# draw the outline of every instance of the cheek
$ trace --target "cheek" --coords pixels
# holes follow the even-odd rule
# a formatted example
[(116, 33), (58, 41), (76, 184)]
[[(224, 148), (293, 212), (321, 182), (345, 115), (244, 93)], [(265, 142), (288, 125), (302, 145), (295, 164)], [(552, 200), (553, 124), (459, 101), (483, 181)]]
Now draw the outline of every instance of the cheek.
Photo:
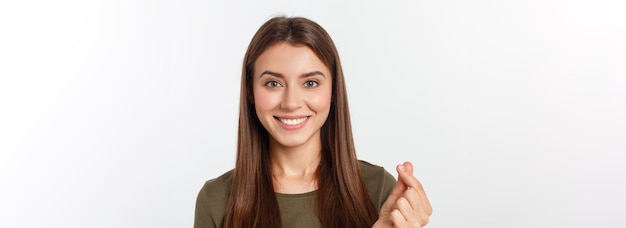
[(331, 103), (332, 91), (331, 89), (326, 89), (328, 90), (320, 91), (320, 93), (315, 96), (310, 96), (315, 99), (310, 100), (310, 106), (318, 112), (326, 111), (325, 112), (329, 111)]
[(255, 108), (257, 112), (257, 114), (262, 114), (258, 112), (261, 112), (268, 111), (273, 109), (276, 106), (277, 100), (272, 94), (265, 91), (259, 89), (259, 90), (255, 89), (253, 93), (254, 95), (254, 100)]

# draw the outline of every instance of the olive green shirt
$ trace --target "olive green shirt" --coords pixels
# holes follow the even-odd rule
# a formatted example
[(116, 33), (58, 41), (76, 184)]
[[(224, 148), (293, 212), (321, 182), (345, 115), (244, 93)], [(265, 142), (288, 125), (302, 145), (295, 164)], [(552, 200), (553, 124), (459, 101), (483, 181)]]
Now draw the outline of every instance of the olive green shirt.
[[(197, 228), (221, 228), (223, 223), (233, 171), (232, 170), (216, 178), (206, 182), (198, 194), (196, 205), (194, 227)], [(301, 228), (316, 227), (321, 227), (320, 221), (315, 214), (315, 203), (316, 191), (298, 194), (286, 194), (276, 193), (278, 203), (282, 222), (284, 227), (296, 227)], [(383, 168), (364, 161), (359, 161), (361, 171), (364, 183), (374, 206), (379, 210), (393, 189), (396, 183), (395, 178)]]

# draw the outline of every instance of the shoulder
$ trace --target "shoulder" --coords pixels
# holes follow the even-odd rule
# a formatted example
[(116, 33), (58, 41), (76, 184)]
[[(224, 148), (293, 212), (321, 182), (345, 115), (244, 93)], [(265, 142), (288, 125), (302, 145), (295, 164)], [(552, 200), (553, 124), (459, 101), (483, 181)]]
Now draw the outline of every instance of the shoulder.
[(233, 174), (233, 170), (231, 170), (227, 172), (216, 178), (206, 181), (204, 185), (201, 190), (206, 192), (211, 193), (211, 195), (216, 197), (223, 194), (227, 195), (229, 189), (232, 181)]
[(388, 197), (393, 189), (396, 183), (396, 179), (388, 172), (382, 167), (377, 165), (372, 164), (368, 162), (360, 160), (359, 163), (363, 182), (374, 205), (379, 209)]
[(359, 164), (361, 172), (362, 177), (365, 183), (366, 182), (373, 182), (379, 184), (382, 182), (392, 182), (394, 185), (396, 181), (394, 177), (382, 167), (377, 165), (372, 164), (366, 161), (360, 160), (359, 159)]
[(218, 177), (207, 181), (205, 183), (198, 194), (196, 204), (194, 227), (222, 227), (222, 224), (228, 198), (229, 191), (232, 180), (233, 170), (231, 170)]

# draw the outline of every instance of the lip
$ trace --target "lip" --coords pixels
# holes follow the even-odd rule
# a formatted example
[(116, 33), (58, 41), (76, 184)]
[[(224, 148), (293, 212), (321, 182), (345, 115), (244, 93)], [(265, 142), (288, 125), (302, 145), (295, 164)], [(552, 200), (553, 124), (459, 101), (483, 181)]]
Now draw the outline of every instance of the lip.
[[(311, 116), (309, 115), (301, 115), (297, 116), (274, 116), (275, 121), (284, 129), (287, 130), (297, 130), (303, 128), (307, 123)], [(300, 119), (304, 119), (302, 122), (296, 125), (289, 125), (284, 123), (279, 119), (288, 119), (293, 120)]]

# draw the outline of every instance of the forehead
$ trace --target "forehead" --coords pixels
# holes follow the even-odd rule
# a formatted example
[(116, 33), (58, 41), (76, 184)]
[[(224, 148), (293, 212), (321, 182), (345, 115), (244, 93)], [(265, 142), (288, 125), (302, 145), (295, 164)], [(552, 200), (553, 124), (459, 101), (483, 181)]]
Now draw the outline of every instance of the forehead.
[(286, 76), (295, 75), (299, 75), (315, 71), (320, 71), (330, 77), (330, 71), (328, 68), (318, 56), (308, 47), (304, 45), (298, 45), (296, 46), (282, 41), (281, 43), (275, 44), (266, 49), (256, 60), (254, 66), (254, 75), (258, 77), (261, 72), (268, 71), (278, 72)]

